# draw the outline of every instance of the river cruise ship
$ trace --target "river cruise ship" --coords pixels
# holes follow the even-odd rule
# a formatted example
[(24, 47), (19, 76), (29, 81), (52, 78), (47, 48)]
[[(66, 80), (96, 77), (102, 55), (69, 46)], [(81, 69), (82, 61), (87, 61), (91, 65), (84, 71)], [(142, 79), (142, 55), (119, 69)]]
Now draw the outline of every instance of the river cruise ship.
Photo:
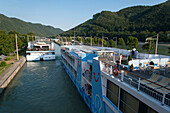
[(53, 42), (51, 43), (47, 43), (43, 41), (37, 41), (33, 42), (29, 42), (28, 45), (26, 53), (26, 57), (27, 61), (42, 61), (51, 60), (55, 60), (56, 57), (55, 56), (54, 43)]
[[(64, 65), (65, 70), (76, 87), (79, 93), (89, 108), (93, 113), (170, 113), (170, 91), (169, 60), (170, 60), (169, 56), (157, 55), (138, 53), (137, 51), (133, 51), (123, 50), (115, 48), (99, 47), (79, 45), (70, 45), (66, 46), (61, 46), (61, 55), (62, 61)], [(131, 61), (128, 61), (129, 54), (133, 56)], [(151, 66), (150, 61), (154, 62), (154, 65)]]

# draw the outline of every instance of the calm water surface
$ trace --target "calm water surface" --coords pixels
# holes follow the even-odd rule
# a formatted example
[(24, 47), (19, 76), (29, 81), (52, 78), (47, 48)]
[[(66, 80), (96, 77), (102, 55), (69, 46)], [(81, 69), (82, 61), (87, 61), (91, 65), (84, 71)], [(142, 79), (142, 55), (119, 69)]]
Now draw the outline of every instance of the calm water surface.
[[(72, 82), (69, 77), (65, 72), (63, 68), (63, 66), (59, 57), (58, 57), (56, 61), (52, 61), (32, 62), (27, 62), (9, 85), (8, 87), (0, 97), (0, 113), (90, 113), (90, 111), (77, 91), (76, 88)], [(59, 56), (60, 54), (59, 50), (60, 48), (59, 46), (55, 45), (57, 55)]]

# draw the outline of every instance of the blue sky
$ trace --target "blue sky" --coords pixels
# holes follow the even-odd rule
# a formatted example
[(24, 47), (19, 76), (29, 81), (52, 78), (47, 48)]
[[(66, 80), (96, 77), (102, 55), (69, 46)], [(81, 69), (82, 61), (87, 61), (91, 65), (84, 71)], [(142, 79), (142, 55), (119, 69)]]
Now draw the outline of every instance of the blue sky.
[(132, 6), (141, 5), (153, 5), (167, 1), (168, 0), (0, 0), (0, 13), (5, 15), (9, 17), (15, 17), (23, 20), (27, 22), (38, 23), (40, 23), (46, 25), (50, 25), (56, 28), (60, 28), (63, 30), (68, 30), (84, 22), (89, 19), (91, 19), (94, 14), (100, 12), (104, 10), (115, 12), (115, 11), (119, 11), (120, 9)]

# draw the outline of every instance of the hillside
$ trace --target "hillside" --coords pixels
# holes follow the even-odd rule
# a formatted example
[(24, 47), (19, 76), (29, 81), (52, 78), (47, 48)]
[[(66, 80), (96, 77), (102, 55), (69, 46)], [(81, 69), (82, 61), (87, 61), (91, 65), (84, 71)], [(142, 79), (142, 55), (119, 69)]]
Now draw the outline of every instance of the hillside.
[(144, 41), (146, 37), (156, 35), (156, 33), (160, 33), (160, 37), (159, 40), (162, 41), (170, 41), (170, 37), (167, 37), (167, 34), (170, 34), (170, 1), (168, 0), (167, 2), (153, 6), (136, 6), (123, 9), (117, 12), (103, 11), (94, 15), (93, 14), (93, 18), (72, 29), (65, 32), (60, 35), (68, 36), (73, 35), (74, 30), (75, 28), (76, 34), (76, 35), (83, 36), (96, 36), (101, 37), (102, 34), (107, 37), (111, 38), (115, 36), (119, 38), (122, 37), (125, 39), (130, 35), (137, 37), (140, 41)]
[(27, 34), (25, 33), (31, 32), (35, 34), (35, 35), (42, 36), (50, 36), (59, 34), (63, 32), (64, 31), (59, 28), (55, 28), (51, 26), (47, 26), (39, 24), (34, 24), (29, 22), (25, 22), (19, 19), (15, 18), (9, 18), (1, 14), (0, 15), (0, 30), (2, 30), (7, 32), (12, 31), (16, 31), (22, 34)]

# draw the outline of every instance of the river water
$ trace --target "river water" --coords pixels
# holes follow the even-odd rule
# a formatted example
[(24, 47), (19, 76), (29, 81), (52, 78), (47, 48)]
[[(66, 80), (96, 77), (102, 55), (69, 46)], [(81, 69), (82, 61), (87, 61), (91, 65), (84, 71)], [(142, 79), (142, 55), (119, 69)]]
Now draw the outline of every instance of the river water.
[(0, 113), (90, 113), (90, 111), (86, 105), (76, 89), (76, 88), (69, 77), (65, 72), (59, 56), (60, 56), (60, 47), (57, 45), (55, 45), (55, 48), (57, 56), (57, 60), (53, 61), (30, 62), (26, 62), (23, 67), (9, 85), (2, 95), (0, 95)]

